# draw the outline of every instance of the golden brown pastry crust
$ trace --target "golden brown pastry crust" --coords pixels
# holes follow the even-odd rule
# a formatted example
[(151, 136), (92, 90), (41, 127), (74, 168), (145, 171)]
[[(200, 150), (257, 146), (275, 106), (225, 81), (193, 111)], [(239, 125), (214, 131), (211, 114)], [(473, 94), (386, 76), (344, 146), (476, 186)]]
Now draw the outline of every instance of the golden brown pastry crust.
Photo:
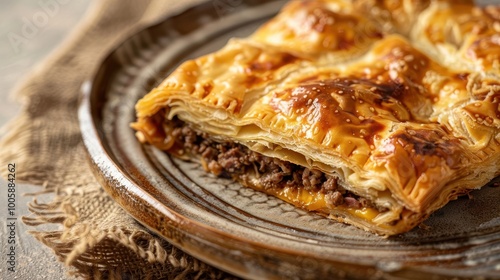
[(479, 8), (467, 1), (384, 1), (299, 0), (291, 2), (275, 17), (247, 38), (233, 39), (219, 51), (184, 63), (158, 86), (136, 104), (138, 120), (132, 125), (142, 139), (168, 151), (168, 134), (162, 126), (163, 120), (176, 117), (220, 140), (240, 143), (257, 152), (336, 176), (345, 189), (370, 200), (387, 211), (367, 217), (344, 208), (322, 210), (334, 218), (380, 234), (390, 235), (408, 231), (457, 196), (482, 186), (500, 174), (500, 8), (491, 6)]

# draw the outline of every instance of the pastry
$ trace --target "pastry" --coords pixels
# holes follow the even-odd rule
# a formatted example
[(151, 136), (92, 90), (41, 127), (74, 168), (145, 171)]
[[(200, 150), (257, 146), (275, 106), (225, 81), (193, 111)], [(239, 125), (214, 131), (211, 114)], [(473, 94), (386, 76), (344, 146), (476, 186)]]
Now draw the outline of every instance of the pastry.
[(207, 172), (237, 180), (243, 185), (277, 197), (294, 205), (384, 236), (407, 232), (452, 200), (484, 185), (500, 174), (500, 8), (495, 6), (477, 7), (470, 1), (397, 1), (297, 0), (289, 3), (274, 17), (246, 38), (234, 38), (218, 51), (183, 63), (136, 104), (137, 120), (130, 125), (136, 130), (138, 139), (183, 159), (199, 161)]

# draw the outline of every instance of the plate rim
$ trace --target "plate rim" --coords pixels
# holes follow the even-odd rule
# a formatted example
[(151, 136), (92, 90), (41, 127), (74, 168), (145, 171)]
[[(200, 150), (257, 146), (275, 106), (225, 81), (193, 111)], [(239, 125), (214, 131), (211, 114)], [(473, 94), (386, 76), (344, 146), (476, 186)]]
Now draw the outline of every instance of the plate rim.
[[(182, 242), (181, 238), (204, 239), (208, 236), (199, 233), (210, 232), (212, 239), (203, 241), (212, 242), (214, 246), (221, 245), (228, 238), (236, 242), (235, 246), (248, 246), (249, 253), (261, 255), (259, 251), (273, 249), (273, 252), (289, 256), (290, 252), (280, 247), (273, 248), (268, 245), (264, 247), (260, 243), (224, 232), (212, 226), (203, 224), (185, 217), (162, 204), (147, 192), (137, 193), (132, 179), (120, 170), (108, 153), (96, 120), (95, 115), (99, 113), (99, 109), (92, 105), (96, 95), (96, 87), (103, 76), (102, 72), (112, 63), (114, 53), (136, 35), (162, 24), (166, 21), (195, 9), (200, 9), (201, 6), (208, 6), (211, 1), (205, 1), (182, 10), (174, 14), (170, 14), (159, 20), (130, 34), (119, 44), (102, 60), (91, 79), (87, 80), (82, 86), (80, 102), (78, 110), (78, 119), (87, 157), (93, 172), (100, 184), (113, 199), (119, 205), (137, 221), (187, 253), (215, 267), (239, 276), (252, 278), (253, 274), (242, 266), (229, 265), (217, 259), (211, 259)], [(162, 214), (170, 217), (169, 230), (179, 231), (180, 236), (170, 237), (165, 236), (165, 232), (154, 227), (125, 202), (126, 196), (142, 199), (144, 203), (154, 207), (159, 212), (150, 215)], [(368, 264), (355, 264), (351, 262), (344, 262), (327, 258), (321, 259), (325, 264), (329, 263), (334, 270), (327, 273), (337, 272), (339, 277), (349, 276), (371, 276), (380, 274), (390, 276), (394, 271), (390, 269), (380, 270), (375, 261)], [(422, 275), (426, 276), (438, 273), (444, 273), (442, 277), (449, 277), (444, 272), (431, 266), (430, 271), (423, 271), (421, 266), (417, 267), (406, 266), (402, 268), (398, 268), (397, 272), (405, 271), (417, 276)], [(313, 258), (315, 261), (317, 256), (299, 255), (297, 251), (293, 251), (293, 257)], [(117, 193), (118, 188), (124, 189), (128, 193)], [(359, 274), (360, 269), (371, 272)], [(345, 267), (351, 265), (351, 269)], [(267, 276), (277, 276), (271, 274)]]

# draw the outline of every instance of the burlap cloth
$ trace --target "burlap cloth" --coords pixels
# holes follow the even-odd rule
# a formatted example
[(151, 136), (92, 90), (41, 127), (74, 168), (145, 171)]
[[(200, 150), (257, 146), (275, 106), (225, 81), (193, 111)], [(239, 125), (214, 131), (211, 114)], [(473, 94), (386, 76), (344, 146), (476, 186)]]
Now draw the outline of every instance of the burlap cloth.
[[(16, 179), (42, 186), (39, 193), (53, 193), (55, 198), (49, 203), (41, 203), (35, 198), (28, 208), (34, 214), (23, 218), (24, 223), (34, 227), (33, 236), (54, 251), (58, 258), (68, 266), (71, 273), (79, 277), (95, 279), (216, 279), (233, 277), (195, 259), (149, 232), (124, 212), (102, 189), (92, 174), (87, 162), (78, 124), (77, 113), (81, 84), (90, 78), (103, 58), (120, 42), (143, 27), (201, 1), (196, 0), (94, 0), (85, 17), (69, 38), (28, 77), (17, 90), (16, 94), (24, 103), (21, 115), (11, 122), (10, 132), (5, 135), (0, 143), (0, 159), (4, 167), (9, 162), (16, 162)], [(61, 224), (56, 231), (41, 231), (35, 226), (49, 223)]]

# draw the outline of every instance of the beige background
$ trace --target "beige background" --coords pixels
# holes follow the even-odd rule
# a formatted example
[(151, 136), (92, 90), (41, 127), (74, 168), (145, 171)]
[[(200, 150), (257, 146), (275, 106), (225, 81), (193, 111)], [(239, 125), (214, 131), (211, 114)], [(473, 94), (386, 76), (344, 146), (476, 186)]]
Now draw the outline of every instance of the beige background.
[[(85, 0), (18, 0), (14, 1), (2, 1), (0, 11), (0, 123), (2, 127), (19, 112), (20, 104), (12, 98), (12, 94), (17, 84), (60, 44), (84, 15), (91, 1)], [(0, 279), (64, 279), (68, 278), (64, 268), (56, 259), (49, 249), (42, 245), (25, 231), (34, 229), (23, 225), (19, 217), (30, 214), (27, 210), (27, 204), (33, 198), (21, 194), (37, 191), (39, 187), (17, 184), (17, 209), (16, 245), (17, 273), (11, 273), (7, 271), (6, 257), (7, 249), (7, 211), (5, 206), (7, 202), (6, 181), (0, 177), (0, 271)], [(0, 137), (6, 132), (4, 128), (0, 133)], [(0, 168), (8, 168), (5, 166), (0, 166)]]

